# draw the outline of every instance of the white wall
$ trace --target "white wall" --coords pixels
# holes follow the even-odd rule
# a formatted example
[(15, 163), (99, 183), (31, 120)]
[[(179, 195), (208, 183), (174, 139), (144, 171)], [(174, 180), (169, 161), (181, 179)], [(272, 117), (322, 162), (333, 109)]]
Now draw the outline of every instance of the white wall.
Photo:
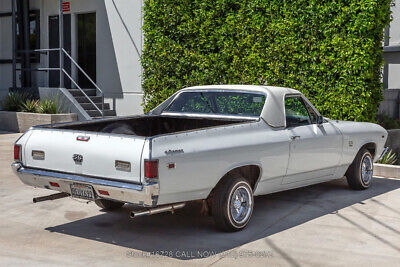
[(120, 114), (128, 114), (133, 107), (137, 108), (138, 113), (143, 111), (140, 105), (142, 101), (141, 78), (141, 71), (140, 57), (143, 45), (142, 22), (142, 12), (143, 0), (105, 0), (105, 5), (107, 12), (109, 25), (111, 33), (119, 74), (121, 85), (124, 90), (124, 99), (120, 98), (119, 92), (111, 92), (116, 99), (117, 111)]
[[(80, 13), (96, 12), (96, 39), (97, 47), (96, 51), (97, 57), (97, 84), (104, 92), (107, 100), (116, 111), (118, 115), (129, 115), (142, 113), (141, 67), (139, 59), (142, 48), (142, 35), (141, 24), (142, 0), (70, 0), (71, 10), (72, 30), (72, 55), (76, 57), (77, 53), (73, 38), (77, 36), (76, 27), (76, 15)], [(48, 31), (48, 18), (53, 15), (57, 15), (59, 11), (59, 0), (30, 0), (31, 9), (40, 9), (41, 31), (41, 48), (49, 48)], [(12, 58), (11, 47), (11, 18), (0, 18), (0, 58)], [(5, 90), (12, 86), (12, 64), (0, 64), (0, 98), (1, 96), (1, 89)], [(44, 87), (48, 86), (48, 73), (35, 73), (36, 86)], [(0, 0), (0, 12), (11, 11), (9, 0)], [(40, 67), (48, 67), (48, 57), (42, 54)]]
[(390, 39), (389, 41), (390, 45), (400, 45), (400, 0), (394, 0), (394, 4), (396, 4), (391, 8), (392, 12), (392, 18), (393, 18), (390, 24)]
[[(142, 109), (141, 105), (142, 100), (141, 79), (141, 67), (137, 51), (133, 44), (135, 44), (140, 54), (142, 47), (142, 41), (141, 20), (142, 0), (70, 0), (73, 25), (78, 13), (96, 12), (96, 17), (97, 69), (97, 84), (105, 93), (106, 99), (116, 110), (118, 115), (129, 115), (142, 113)], [(42, 47), (48, 47), (48, 16), (54, 15), (58, 13), (58, 5), (56, 0), (42, 0), (41, 11), (42, 9), (42, 28), (46, 34), (42, 33)], [(72, 35), (76, 36), (76, 30), (72, 27)], [(75, 50), (71, 54), (78, 54)]]
[[(395, 52), (385, 52), (384, 57), (386, 62), (388, 62), (388, 89), (395, 89), (400, 88), (400, 50)], [(395, 47), (396, 46), (400, 46), (400, 0), (394, 0), (395, 5), (392, 8), (392, 16), (393, 20), (391, 22), (389, 31), (390, 35), (389, 42), (389, 46)]]

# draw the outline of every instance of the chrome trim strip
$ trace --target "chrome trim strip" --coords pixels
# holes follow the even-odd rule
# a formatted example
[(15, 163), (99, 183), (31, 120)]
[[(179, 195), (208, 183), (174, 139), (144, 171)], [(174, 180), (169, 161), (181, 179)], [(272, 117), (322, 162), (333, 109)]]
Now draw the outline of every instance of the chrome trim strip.
[(12, 163), (12, 167), (15, 171), (19, 173), (40, 176), (56, 178), (76, 182), (80, 182), (98, 185), (115, 187), (116, 188), (121, 188), (134, 190), (139, 191), (143, 191), (143, 185), (138, 185), (134, 184), (108, 180), (96, 178), (87, 177), (75, 175), (48, 171), (40, 170), (25, 168), (19, 163)]
[(173, 112), (164, 112), (160, 115), (162, 116), (166, 116), (183, 117), (194, 118), (192, 117), (199, 118), (206, 118), (225, 119), (233, 119), (242, 120), (242, 119), (255, 121), (259, 120), (260, 116), (251, 116), (231, 115), (218, 114), (198, 113), (193, 113)]

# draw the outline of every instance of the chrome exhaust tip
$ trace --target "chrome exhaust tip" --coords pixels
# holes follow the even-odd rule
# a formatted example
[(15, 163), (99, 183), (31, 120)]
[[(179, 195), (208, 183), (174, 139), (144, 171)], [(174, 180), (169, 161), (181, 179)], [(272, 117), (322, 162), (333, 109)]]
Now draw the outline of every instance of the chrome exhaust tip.
[(132, 219), (138, 217), (151, 215), (165, 212), (169, 212), (174, 213), (175, 210), (185, 207), (186, 203), (176, 203), (178, 204), (167, 205), (149, 209), (145, 210), (137, 211), (133, 211), (129, 214)]

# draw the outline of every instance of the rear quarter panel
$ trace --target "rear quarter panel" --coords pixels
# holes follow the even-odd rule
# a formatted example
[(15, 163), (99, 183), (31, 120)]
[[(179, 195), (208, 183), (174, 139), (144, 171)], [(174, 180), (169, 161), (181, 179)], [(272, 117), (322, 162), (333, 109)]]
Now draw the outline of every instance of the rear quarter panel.
[[(257, 165), (261, 167), (260, 184), (270, 184), (269, 189), (273, 191), (275, 186), (280, 186), (282, 177), (286, 171), (289, 153), (288, 137), (285, 131), (274, 131), (263, 121), (211, 128), (156, 137), (152, 139), (151, 150), (152, 158), (159, 160), (159, 177), (160, 189), (159, 204), (200, 199), (206, 198), (210, 192), (222, 177), (230, 170), (243, 165)], [(175, 163), (174, 169), (168, 168), (169, 163)], [(170, 150), (176, 153), (165, 153)]]

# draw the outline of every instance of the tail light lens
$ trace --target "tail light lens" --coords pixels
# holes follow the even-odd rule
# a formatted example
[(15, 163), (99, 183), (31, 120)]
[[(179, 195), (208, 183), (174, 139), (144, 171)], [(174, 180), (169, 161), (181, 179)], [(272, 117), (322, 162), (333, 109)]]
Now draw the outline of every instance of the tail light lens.
[(60, 187), (60, 185), (58, 183), (54, 182), (49, 182), (49, 184), (53, 187)]
[(145, 177), (148, 178), (158, 178), (158, 160), (145, 160)]
[(22, 159), (21, 156), (21, 146), (19, 145), (14, 145), (14, 160), (19, 161), (23, 160)]

